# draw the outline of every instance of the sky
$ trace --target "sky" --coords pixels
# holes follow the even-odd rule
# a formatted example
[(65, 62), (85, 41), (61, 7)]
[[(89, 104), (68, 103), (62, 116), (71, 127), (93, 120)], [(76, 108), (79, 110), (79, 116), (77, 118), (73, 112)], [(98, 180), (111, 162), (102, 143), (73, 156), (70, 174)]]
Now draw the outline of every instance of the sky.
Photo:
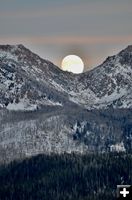
[(45, 59), (49, 60), (60, 67), (62, 59), (67, 55), (72, 54), (80, 56), (84, 62), (86, 71), (102, 63), (107, 57), (115, 54), (132, 43), (132, 0), (0, 0), (0, 44), (22, 44)]

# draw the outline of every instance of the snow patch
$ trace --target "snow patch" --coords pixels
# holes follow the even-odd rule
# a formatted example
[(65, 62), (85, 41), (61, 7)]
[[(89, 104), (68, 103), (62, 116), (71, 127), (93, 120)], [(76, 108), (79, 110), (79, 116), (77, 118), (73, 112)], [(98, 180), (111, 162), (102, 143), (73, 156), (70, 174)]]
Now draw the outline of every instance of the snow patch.
[(21, 101), (18, 103), (9, 103), (7, 107), (5, 107), (9, 110), (20, 111), (32, 111), (37, 110), (37, 105), (33, 104), (28, 104), (27, 102)]
[(114, 151), (119, 152), (125, 152), (126, 150), (124, 146), (124, 143), (122, 142), (120, 143), (116, 143), (115, 145), (111, 145), (110, 147), (110, 151), (112, 152), (116, 152)]

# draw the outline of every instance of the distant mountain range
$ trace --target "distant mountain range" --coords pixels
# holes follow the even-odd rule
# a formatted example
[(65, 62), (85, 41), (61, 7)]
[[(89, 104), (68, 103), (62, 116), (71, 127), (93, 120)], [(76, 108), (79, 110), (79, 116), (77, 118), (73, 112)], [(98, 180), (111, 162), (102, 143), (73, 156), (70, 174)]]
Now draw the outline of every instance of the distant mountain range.
[(132, 86), (132, 46), (129, 46), (118, 54), (112, 57), (108, 57), (104, 63), (90, 71), (77, 75), (63, 71), (49, 61), (41, 58), (37, 55), (33, 53), (22, 45), (0, 45), (0, 151), (1, 153), (0, 158), (1, 162), (6, 162), (17, 158), (21, 158), (34, 155), (41, 153), (52, 153), (73, 152), (84, 153), (96, 151), (102, 152), (111, 151), (132, 151)]

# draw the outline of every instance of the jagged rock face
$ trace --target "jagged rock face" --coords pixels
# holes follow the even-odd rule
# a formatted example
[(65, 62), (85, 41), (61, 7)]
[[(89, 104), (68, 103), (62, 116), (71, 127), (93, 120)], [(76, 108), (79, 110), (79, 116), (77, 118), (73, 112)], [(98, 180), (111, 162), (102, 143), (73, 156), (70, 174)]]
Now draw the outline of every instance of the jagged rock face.
[(64, 72), (52, 63), (41, 58), (27, 49), (22, 45), (10, 46), (12, 45), (4, 45), (0, 47), (0, 153), (0, 162), (6, 161), (10, 161), (17, 158), (21, 158), (34, 155), (41, 153), (53, 153), (72, 152), (83, 153), (99, 151), (99, 152), (120, 151), (128, 152), (132, 150), (132, 117), (131, 113), (132, 103), (132, 46), (128, 47), (115, 56), (107, 58), (103, 64), (92, 70), (79, 75), (75, 75), (68, 72)]

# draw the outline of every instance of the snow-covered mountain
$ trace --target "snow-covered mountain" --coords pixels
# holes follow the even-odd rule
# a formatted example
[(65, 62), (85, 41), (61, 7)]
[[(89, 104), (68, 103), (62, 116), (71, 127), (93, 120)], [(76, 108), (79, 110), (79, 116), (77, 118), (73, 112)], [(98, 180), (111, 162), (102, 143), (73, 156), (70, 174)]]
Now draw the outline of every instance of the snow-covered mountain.
[(90, 71), (80, 75), (79, 80), (83, 82), (84, 88), (84, 94), (86, 93), (87, 89), (92, 91), (95, 95), (96, 96), (95, 101), (92, 102), (92, 104), (95, 104), (94, 107), (103, 108), (101, 107), (106, 107), (110, 106), (116, 108), (128, 108), (132, 107), (132, 46), (128, 46), (128, 47), (115, 56), (109, 57), (108, 57), (104, 63)]
[(107, 58), (105, 62), (101, 65), (97, 67), (90, 71), (77, 75), (60, 70), (57, 66), (50, 62), (41, 58), (27, 49), (22, 45), (11, 46), (9, 45), (0, 45), (0, 103), (1, 107), (7, 107), (7, 109), (17, 109), (33, 110), (43, 106), (44, 105), (54, 105), (63, 106), (64, 104), (73, 102), (87, 108), (105, 108), (109, 106), (121, 108), (128, 108), (132, 107), (132, 46), (129, 46), (118, 54), (114, 56)]
[(45, 105), (55, 105), (62, 106), (62, 104), (68, 103), (67, 95), (61, 86), (61, 84), (56, 84), (56, 76), (59, 80), (59, 76), (61, 76), (61, 70), (50, 62), (42, 59), (38, 56), (34, 54), (27, 49), (23, 45), (11, 46), (8, 45), (4, 46), (0, 46), (0, 103), (1, 107), (5, 107), (10, 110), (18, 109), (23, 110), (34, 110)]
[(0, 150), (1, 154), (0, 159), (2, 163), (3, 159), (7, 161), (18, 158), (43, 153), (49, 153), (54, 152), (58, 153), (67, 152), (74, 152), (85, 153), (91, 151), (131, 151), (132, 147), (132, 118), (131, 114), (132, 102), (132, 46), (129, 46), (118, 54), (114, 56), (107, 58), (103, 64), (90, 71), (76, 75), (68, 72), (64, 72), (52, 63), (39, 57), (26, 48), (22, 45), (1, 45), (0, 48)]

